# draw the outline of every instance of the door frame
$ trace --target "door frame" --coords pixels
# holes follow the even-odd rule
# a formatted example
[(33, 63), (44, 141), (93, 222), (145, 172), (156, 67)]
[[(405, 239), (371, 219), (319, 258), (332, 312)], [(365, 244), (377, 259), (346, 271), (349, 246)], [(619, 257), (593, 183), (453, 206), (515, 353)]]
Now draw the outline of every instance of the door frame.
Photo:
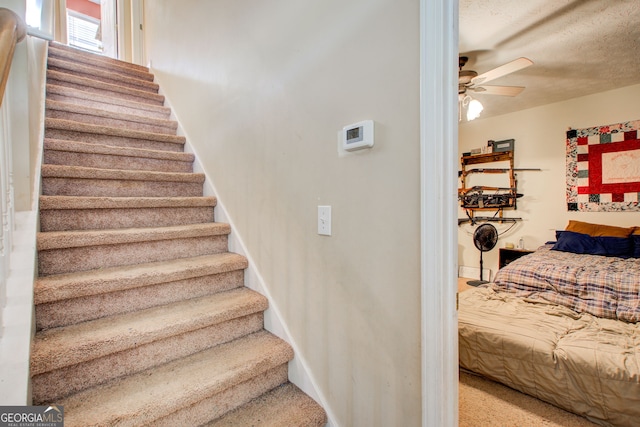
[(458, 426), (458, 360), (456, 296), (457, 292), (457, 197), (458, 117), (457, 112), (458, 0), (420, 0), (420, 129), (421, 167), (421, 267), (422, 417), (422, 426)]
[(131, 51), (131, 62), (140, 65), (146, 65), (146, 56), (144, 46), (144, 0), (131, 0), (131, 8), (130, 12), (131, 18), (131, 41), (130, 45)]
[(120, 21), (122, 23), (120, 10), (122, 9), (120, 4), (121, 0), (111, 0), (105, 1), (103, 0), (100, 5), (102, 38), (104, 50), (103, 51), (103, 55), (116, 59), (120, 58), (120, 48), (121, 44), (120, 39), (120, 35), (122, 32), (119, 27)]

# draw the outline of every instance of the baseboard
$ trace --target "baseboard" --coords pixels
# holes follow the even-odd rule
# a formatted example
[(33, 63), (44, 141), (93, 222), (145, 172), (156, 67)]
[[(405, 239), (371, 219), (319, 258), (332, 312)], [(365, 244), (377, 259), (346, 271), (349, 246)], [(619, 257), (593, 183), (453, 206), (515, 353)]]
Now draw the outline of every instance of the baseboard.
[[(478, 267), (460, 266), (458, 276), (473, 279), (480, 279), (480, 268)], [(483, 280), (492, 281), (492, 273), (491, 269), (483, 268)]]

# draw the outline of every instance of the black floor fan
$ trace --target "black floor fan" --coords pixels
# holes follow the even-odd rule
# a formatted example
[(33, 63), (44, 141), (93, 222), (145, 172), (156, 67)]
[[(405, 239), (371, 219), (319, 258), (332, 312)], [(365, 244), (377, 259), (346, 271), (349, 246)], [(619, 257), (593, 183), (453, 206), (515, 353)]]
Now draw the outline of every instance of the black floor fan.
[(467, 282), (468, 285), (474, 286), (478, 286), (482, 284), (488, 283), (488, 281), (483, 280), (483, 254), (485, 251), (489, 251), (494, 248), (498, 240), (498, 233), (496, 227), (489, 223), (478, 226), (474, 233), (473, 238), (474, 244), (480, 252), (480, 280), (472, 280)]

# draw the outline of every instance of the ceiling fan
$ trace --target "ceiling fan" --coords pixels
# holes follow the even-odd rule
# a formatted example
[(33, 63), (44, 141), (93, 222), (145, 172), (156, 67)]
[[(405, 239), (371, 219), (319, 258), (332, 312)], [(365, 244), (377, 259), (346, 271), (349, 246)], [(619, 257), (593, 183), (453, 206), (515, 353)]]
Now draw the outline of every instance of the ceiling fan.
[(468, 61), (468, 57), (464, 56), (459, 56), (459, 121), (462, 121), (462, 111), (466, 108), (466, 116), (468, 121), (473, 120), (479, 116), (483, 109), (482, 103), (472, 98), (467, 92), (480, 93), (490, 95), (515, 96), (523, 91), (525, 87), (517, 86), (479, 86), (485, 83), (498, 78), (525, 68), (534, 63), (529, 59), (522, 57), (508, 63), (495, 68), (479, 75), (476, 71), (470, 70), (461, 70)]
[(490, 95), (516, 96), (525, 89), (521, 86), (480, 86), (485, 83), (523, 69), (533, 64), (532, 60), (522, 57), (508, 63), (495, 68), (479, 75), (476, 71), (470, 70), (462, 70), (469, 58), (465, 56), (459, 56), (459, 95), (465, 95), (468, 91), (472, 92)]

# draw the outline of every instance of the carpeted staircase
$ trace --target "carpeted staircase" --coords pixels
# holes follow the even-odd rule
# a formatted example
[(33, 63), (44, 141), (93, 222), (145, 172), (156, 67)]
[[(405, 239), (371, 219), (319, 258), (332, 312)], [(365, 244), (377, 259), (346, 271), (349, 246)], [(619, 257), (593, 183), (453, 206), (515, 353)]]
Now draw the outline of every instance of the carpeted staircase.
[(40, 232), (37, 239), (39, 276), (35, 285), (36, 335), (32, 349), (31, 368), (34, 404), (64, 404), (65, 426), (116, 425), (193, 426), (321, 426), (328, 422), (323, 408), (288, 381), (287, 366), (294, 353), (288, 344), (263, 329), (263, 311), (269, 306), (265, 297), (243, 286), (243, 271), (248, 265), (245, 257), (227, 251), (228, 224), (214, 222), (215, 197), (203, 197), (204, 174), (193, 173), (194, 156), (183, 151), (185, 139), (176, 135), (177, 124), (169, 119), (170, 113), (148, 69), (51, 43), (49, 48), (44, 152), (40, 206)]

